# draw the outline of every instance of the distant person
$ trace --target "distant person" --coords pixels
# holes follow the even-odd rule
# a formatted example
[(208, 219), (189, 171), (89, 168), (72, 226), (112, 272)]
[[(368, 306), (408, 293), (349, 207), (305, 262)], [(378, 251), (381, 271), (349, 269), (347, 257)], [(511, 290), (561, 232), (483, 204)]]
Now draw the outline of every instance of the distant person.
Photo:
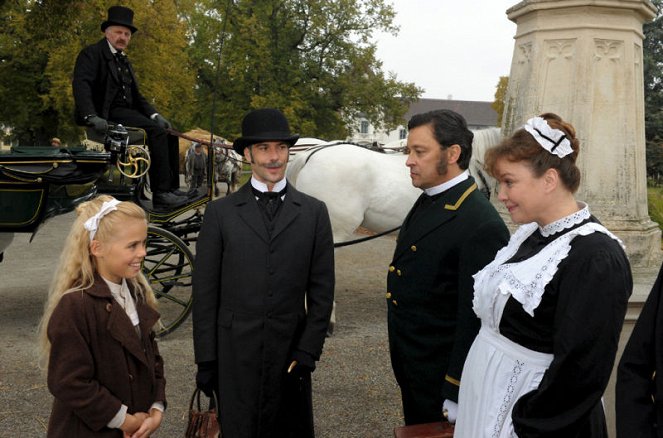
[(197, 142), (192, 142), (190, 149), (187, 151), (186, 164), (186, 168), (189, 184), (191, 190), (196, 190), (203, 186), (205, 182), (207, 174), (207, 157), (203, 152), (201, 144)]
[(602, 400), (613, 366), (629, 296), (633, 286), (629, 263), (620, 240), (603, 226), (591, 213), (587, 204), (576, 201), (574, 194), (579, 187), (581, 174), (576, 164), (580, 146), (574, 127), (555, 114), (547, 113), (528, 120), (524, 127), (495, 147), (488, 150), (484, 158), (487, 170), (499, 183), (498, 199), (503, 202), (513, 221), (522, 225), (512, 236), (507, 246), (498, 252), (494, 260), (474, 276), (474, 310), (481, 320), (481, 329), (468, 354), (463, 371), (459, 399), (459, 409), (454, 438), (505, 437), (543, 437), (592, 438), (608, 436)]
[(50, 141), (50, 145), (53, 147), (58, 148), (62, 147), (62, 144), (60, 139), (56, 137), (53, 137)]
[(242, 121), (242, 137), (235, 140), (233, 149), (251, 163), (252, 179), (236, 192), (208, 204), (197, 243), (195, 266), (193, 273), (193, 335), (198, 387), (208, 394), (215, 390), (219, 398), (222, 435), (233, 438), (310, 438), (314, 437), (311, 377), (322, 352), (332, 306), (335, 282), (333, 241), (330, 220), (324, 203), (297, 190), (284, 178), (290, 149), (299, 136), (291, 133), (287, 119), (279, 110), (265, 108), (249, 112)]
[(153, 203), (156, 208), (174, 207), (186, 203), (187, 199), (186, 193), (179, 191), (179, 155), (177, 139), (173, 136), (171, 141), (166, 131), (172, 126), (140, 93), (133, 69), (125, 53), (132, 36), (138, 30), (133, 24), (133, 10), (122, 6), (113, 6), (108, 9), (108, 19), (100, 25), (105, 37), (97, 43), (84, 48), (78, 55), (74, 69), (73, 90), (77, 123), (93, 127), (98, 133), (105, 133), (109, 122), (117, 123), (145, 130), (150, 151), (151, 163), (149, 172)]
[(159, 320), (155, 297), (140, 268), (146, 253), (147, 221), (144, 210), (131, 202), (120, 202), (106, 194), (77, 206), (77, 216), (64, 246), (39, 329), (41, 353), (40, 362), (47, 370), (48, 389), (54, 397), (47, 433), (48, 438), (93, 437), (147, 437), (160, 426), (166, 402), (163, 360), (159, 353), (154, 328)]
[(505, 224), (489, 201), (480, 191), (467, 169), (471, 159), (473, 135), (462, 116), (450, 110), (438, 110), (412, 116), (408, 124), (407, 146), (409, 153), (406, 163), (414, 186), (424, 191), (407, 216), (400, 231), (387, 277), (388, 334), (392, 367), (401, 391), (405, 425), (440, 421), (445, 416), (448, 421), (454, 422), (461, 374), (467, 352), (479, 328), (480, 322), (472, 310), (473, 275), (493, 259), (497, 250), (506, 244), (509, 234)]

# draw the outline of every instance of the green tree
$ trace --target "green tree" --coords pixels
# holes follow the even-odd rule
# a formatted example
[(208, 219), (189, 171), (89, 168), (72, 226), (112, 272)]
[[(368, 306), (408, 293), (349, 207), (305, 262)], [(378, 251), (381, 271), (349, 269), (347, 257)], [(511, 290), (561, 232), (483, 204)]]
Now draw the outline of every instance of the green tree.
[(645, 38), (643, 45), (643, 62), (645, 93), (645, 118), (646, 136), (648, 140), (652, 140), (656, 136), (663, 138), (663, 16), (662, 12), (663, 0), (652, 0), (658, 11), (657, 16), (652, 22), (646, 23), (643, 27)]
[(651, 0), (658, 10), (657, 16), (652, 22), (646, 23), (643, 27), (645, 38), (643, 45), (643, 63), (644, 77), (646, 154), (647, 168), (647, 173), (650, 178), (659, 181), (663, 172), (663, 146), (661, 140), (663, 136), (663, 15), (662, 10), (663, 0)]
[[(209, 120), (212, 95), (216, 92), (216, 123), (219, 132), (232, 138), (239, 135), (240, 120), (249, 109), (266, 106), (282, 108), (295, 130), (305, 135), (327, 138), (343, 138), (349, 133), (351, 124), (360, 112), (375, 125), (393, 129), (400, 123), (409, 105), (422, 91), (413, 84), (399, 82), (395, 76), (383, 72), (381, 62), (375, 58), (375, 44), (371, 41), (375, 31), (397, 32), (393, 22), (394, 10), (382, 0), (237, 0), (230, 5), (225, 1), (197, 1), (198, 7), (190, 18), (193, 42), (189, 52), (196, 63), (198, 79), (196, 121), (203, 125)], [(224, 42), (217, 86), (215, 72), (221, 38)], [(227, 15), (226, 32), (222, 34), (223, 20)]]
[(508, 76), (501, 76), (496, 87), (496, 91), (494, 97), (495, 99), (491, 106), (496, 112), (498, 117), (497, 120), (497, 126), (500, 127), (502, 123), (505, 101), (507, 90), (509, 78)]

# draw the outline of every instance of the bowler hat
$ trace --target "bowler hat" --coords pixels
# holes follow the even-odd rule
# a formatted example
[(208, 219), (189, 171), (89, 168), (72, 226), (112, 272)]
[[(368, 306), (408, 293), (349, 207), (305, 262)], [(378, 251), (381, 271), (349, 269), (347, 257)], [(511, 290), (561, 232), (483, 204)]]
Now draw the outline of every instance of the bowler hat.
[(104, 32), (106, 28), (112, 25), (117, 25), (126, 27), (130, 29), (133, 34), (138, 30), (133, 24), (133, 17), (134, 13), (132, 9), (122, 6), (113, 6), (108, 9), (108, 19), (101, 24), (101, 31)]
[(242, 136), (235, 140), (233, 144), (234, 150), (240, 154), (243, 154), (244, 148), (253, 144), (266, 141), (282, 141), (291, 146), (298, 140), (300, 134), (291, 134), (288, 122), (282, 112), (277, 109), (265, 108), (251, 111), (244, 118), (242, 122)]

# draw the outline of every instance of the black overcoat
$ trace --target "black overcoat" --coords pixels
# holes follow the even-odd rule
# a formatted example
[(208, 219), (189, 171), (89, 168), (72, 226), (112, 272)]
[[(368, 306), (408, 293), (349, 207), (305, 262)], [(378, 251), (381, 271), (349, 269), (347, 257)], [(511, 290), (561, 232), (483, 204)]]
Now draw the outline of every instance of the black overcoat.
[(509, 233), (503, 221), (485, 196), (477, 190), (474, 178), (470, 177), (447, 191), (410, 224), (410, 218), (418, 202), (408, 216), (400, 233), (387, 278), (388, 327), (391, 359), (395, 375), (402, 392), (406, 424), (437, 421), (441, 418), (443, 399), (457, 401), (460, 378), (466, 355), (480, 327), (480, 322), (472, 310), (473, 282), (472, 276), (492, 260), (498, 250), (508, 243)]
[[(84, 118), (89, 115), (95, 115), (108, 120), (111, 105), (116, 95), (121, 89), (122, 83), (117, 71), (117, 65), (106, 38), (104, 38), (95, 44), (85, 47), (79, 54), (76, 60), (72, 85), (75, 103), (75, 110), (76, 124), (85, 125)], [(138, 84), (132, 67), (129, 64), (129, 70), (132, 76), (132, 107), (147, 117), (157, 112), (154, 108), (142, 95), (138, 89)]]
[(326, 207), (321, 201), (299, 192), (290, 185), (270, 236), (249, 182), (237, 192), (211, 203), (207, 208), (197, 244), (193, 284), (193, 313), (194, 343), (196, 363), (218, 361), (220, 417), (223, 435), (234, 438), (274, 437), (287, 436), (288, 431), (281, 428), (284, 409), (291, 408), (282, 403), (287, 368), (295, 350), (306, 352), (317, 360), (321, 354), (333, 302), (334, 280), (334, 259), (331, 226)]
[(618, 438), (663, 438), (663, 376), (663, 327), (663, 265), (650, 292), (624, 351), (618, 367), (616, 389), (616, 422)]
[(141, 300), (136, 300), (136, 309), (140, 320), (139, 324), (142, 335), (138, 336), (130, 319), (123, 308), (116, 302), (104, 280), (97, 276), (94, 285), (87, 290), (68, 293), (62, 297), (49, 320), (47, 332), (51, 345), (48, 372), (48, 387), (54, 398), (47, 434), (48, 438), (95, 437), (122, 438), (122, 430), (106, 428), (123, 404), (128, 405), (128, 413), (149, 412), (152, 403), (160, 401), (166, 404), (164, 368), (152, 328), (159, 319), (159, 314)]

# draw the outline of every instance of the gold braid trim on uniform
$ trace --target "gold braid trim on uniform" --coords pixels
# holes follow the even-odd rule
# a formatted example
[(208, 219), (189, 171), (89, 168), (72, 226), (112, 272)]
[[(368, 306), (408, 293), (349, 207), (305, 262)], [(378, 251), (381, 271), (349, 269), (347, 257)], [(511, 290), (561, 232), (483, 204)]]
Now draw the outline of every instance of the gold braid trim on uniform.
[(464, 201), (473, 191), (477, 189), (477, 184), (473, 183), (461, 196), (456, 203), (452, 205), (450, 204), (445, 204), (444, 208), (447, 210), (451, 210), (453, 211), (457, 210)]
[(460, 386), (460, 380), (455, 379), (451, 377), (448, 375), (446, 375), (445, 378), (446, 381), (456, 386)]

